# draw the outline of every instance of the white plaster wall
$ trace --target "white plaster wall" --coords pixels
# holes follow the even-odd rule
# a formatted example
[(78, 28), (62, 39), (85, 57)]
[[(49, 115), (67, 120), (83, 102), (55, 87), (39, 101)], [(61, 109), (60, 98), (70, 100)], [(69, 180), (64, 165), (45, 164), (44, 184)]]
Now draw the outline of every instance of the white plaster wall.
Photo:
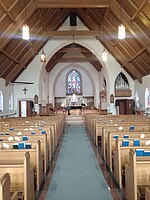
[[(25, 70), (21, 74), (16, 80), (16, 81), (21, 82), (29, 82), (34, 84), (14, 84), (14, 106), (17, 113), (18, 115), (19, 108), (18, 101), (21, 100), (31, 100), (33, 101), (35, 95), (38, 95), (39, 97), (39, 85), (41, 69), (44, 68), (44, 67), (40, 61), (40, 57), (38, 54), (31, 62)], [(38, 113), (39, 111), (39, 107), (36, 103), (35, 105), (35, 109)], [(26, 94), (22, 91), (23, 88), (27, 88), (28, 90)]]
[[(44, 50), (47, 56), (47, 61), (60, 49), (65, 46), (74, 42), (83, 46), (90, 50), (99, 60), (102, 63), (103, 67), (102, 71), (98, 73), (98, 71), (89, 63), (75, 63), (80, 66), (80, 70), (84, 69), (92, 83), (93, 87), (94, 103), (96, 107), (98, 104), (100, 88), (102, 88), (101, 81), (101, 77), (105, 76), (107, 83), (107, 89), (108, 103), (109, 111), (114, 113), (114, 105), (109, 106), (109, 98), (110, 94), (114, 94), (114, 83), (117, 76), (122, 71), (126, 76), (129, 82), (130, 88), (134, 93), (134, 83), (131, 77), (122, 69), (117, 61), (109, 53), (107, 62), (104, 63), (101, 59), (101, 54), (104, 48), (102, 44), (94, 37), (67, 37), (62, 39), (58, 37), (52, 37), (47, 43), (44, 47)], [(35, 84), (31, 85), (22, 84), (14, 85), (15, 103), (15, 109), (18, 110), (17, 106), (19, 99), (28, 99), (33, 100), (34, 95), (37, 94), (39, 97), (39, 103), (45, 104), (46, 102), (42, 102), (42, 78), (45, 77), (47, 83), (47, 87), (45, 92), (49, 91), (48, 92), (47, 96), (49, 96), (49, 102), (53, 102), (55, 93), (54, 90), (57, 82), (56, 81), (59, 77), (59, 75), (63, 73), (63, 71), (66, 67), (66, 63), (57, 64), (48, 75), (45, 69), (46, 63), (42, 64), (40, 61), (40, 55), (37, 55), (34, 59), (29, 65), (27, 69), (20, 75), (16, 81), (23, 81), (32, 82)], [(61, 30), (77, 29), (80, 30), (87, 30), (87, 27), (84, 26), (78, 18), (78, 27), (70, 27), (68, 18), (60, 29)], [(29, 90), (25, 96), (22, 91), (23, 87), (25, 87)], [(36, 105), (36, 109), (38, 112), (38, 105)], [(67, 67), (69, 68), (70, 63)]]
[(8, 114), (13, 114), (15, 112), (13, 108), (13, 110), (9, 109), (9, 96), (11, 93), (14, 97), (14, 94), (13, 85), (11, 84), (7, 86), (6, 85), (5, 80), (1, 78), (0, 79), (0, 90), (2, 91), (3, 95), (3, 107), (4, 109), (1, 113), (0, 111), (0, 116)]
[(134, 97), (136, 92), (136, 90), (139, 95), (139, 101), (140, 109), (144, 110), (145, 108), (145, 92), (146, 88), (148, 88), (150, 92), (150, 75), (143, 77), (142, 80), (142, 84), (136, 80), (135, 83), (135, 90)]

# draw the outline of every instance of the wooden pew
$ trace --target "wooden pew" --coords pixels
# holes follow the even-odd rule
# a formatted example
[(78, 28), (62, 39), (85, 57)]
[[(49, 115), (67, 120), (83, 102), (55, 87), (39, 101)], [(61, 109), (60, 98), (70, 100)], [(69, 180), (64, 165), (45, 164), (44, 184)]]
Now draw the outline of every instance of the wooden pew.
[[(150, 139), (150, 132), (144, 132), (144, 138), (140, 138), (141, 134), (141, 132), (134, 132), (136, 133), (132, 132), (133, 133), (129, 132), (125, 132), (127, 133), (119, 133), (117, 134), (118, 136), (118, 140), (121, 142), (125, 140), (129, 140), (129, 146), (133, 146), (134, 145), (134, 141), (138, 140), (140, 141), (140, 145), (144, 145), (145, 147), (145, 142)], [(113, 153), (116, 149), (116, 140), (117, 138), (113, 138), (114, 134), (109, 132), (107, 136), (108, 136), (106, 148), (105, 150), (106, 154), (106, 163), (110, 170), (111, 172), (112, 170), (112, 157)], [(143, 132), (142, 133), (143, 135)]]
[(1, 174), (0, 177), (0, 199), (3, 200), (18, 200), (19, 196), (17, 191), (15, 192), (10, 192), (10, 187), (11, 183), (10, 178), (10, 174), (8, 173), (3, 173), (5, 174)]
[(130, 149), (136, 150), (137, 149), (141, 149), (150, 150), (150, 146), (126, 146), (122, 147), (120, 143), (120, 140), (117, 139), (116, 142), (116, 148), (113, 154), (113, 163), (114, 167), (112, 168), (114, 168), (113, 173), (115, 179), (118, 184), (119, 188), (121, 188), (124, 186), (122, 185), (124, 172), (125, 164), (128, 164), (129, 162), (129, 153)]
[[(130, 150), (129, 155), (129, 164), (126, 164), (125, 167), (125, 175), (126, 187), (125, 191), (126, 197), (128, 200), (137, 200), (138, 198), (139, 192), (139, 188), (150, 188), (150, 181), (149, 177), (150, 165), (150, 157), (144, 156), (140, 158), (139, 159), (136, 155), (136, 153), (134, 150)], [(149, 197), (148, 198), (149, 200)]]
[[(34, 169), (34, 173), (36, 176), (35, 175), (36, 186), (35, 186), (37, 191), (39, 191), (43, 182), (44, 174), (43, 165), (43, 161), (44, 159), (42, 155), (41, 148), (41, 142), (39, 139), (35, 144), (35, 148), (29, 149), (12, 149), (12, 146), (10, 146), (11, 149), (4, 150), (0, 150), (0, 164), (2, 160), (3, 161), (6, 161), (4, 162), (11, 161), (11, 162), (14, 161), (14, 162), (17, 161), (22, 160), (25, 153), (28, 152), (30, 153), (30, 164), (33, 169)], [(12, 143), (8, 142), (7, 144), (12, 145), (17, 143)]]
[(149, 125), (144, 125), (145, 128), (144, 128), (141, 126), (139, 126), (139, 129), (137, 126), (135, 130), (129, 130), (130, 128), (130, 126), (126, 125), (128, 126), (123, 126), (125, 127), (121, 130), (117, 129), (120, 127), (115, 127), (115, 128), (112, 126), (108, 128), (108, 127), (106, 128), (105, 126), (102, 130), (101, 143), (101, 153), (104, 160), (106, 159), (106, 146), (108, 142), (108, 137), (109, 133), (113, 134), (114, 135), (128, 135), (132, 133), (136, 133), (143, 134), (141, 133), (147, 134), (149, 133), (150, 135), (150, 131), (148, 130), (147, 129)]
[[(40, 145), (41, 145), (40, 149), (42, 156), (43, 154), (44, 164), (44, 171), (46, 174), (49, 167), (49, 151), (52, 151), (48, 149), (47, 134), (37, 134), (35, 135), (27, 134), (24, 136), (28, 136), (29, 137), (27, 141), (25, 141), (23, 142), (31, 143), (32, 147), (32, 148), (36, 148), (37, 140), (40, 140)], [(0, 141), (0, 146), (1, 150), (3, 147), (3, 143), (7, 143), (10, 146), (9, 149), (13, 149), (13, 145), (17, 143), (19, 141), (13, 141), (15, 140), (11, 141), (5, 140), (4, 141)], [(12, 134), (14, 133), (12, 131), (11, 135), (7, 136), (2, 136), (2, 134), (0, 138), (6, 139), (10, 137), (11, 136), (15, 137), (16, 135)], [(22, 138), (22, 134), (21, 136), (17, 135), (17, 139), (18, 137), (23, 143)]]
[(9, 163), (5, 161), (2, 162), (1, 160), (0, 165), (0, 173), (9, 173), (10, 175), (11, 184), (10, 189), (11, 191), (15, 191), (22, 192), (24, 197), (24, 200), (34, 200), (34, 172), (32, 168), (31, 170), (30, 163), (30, 156), (29, 152), (26, 152), (22, 161), (16, 162), (17, 161)]
[(3, 200), (10, 200), (10, 177), (9, 173), (3, 173), (5, 174), (1, 174), (0, 177), (0, 199)]
[(145, 200), (149, 200), (150, 194), (150, 188), (145, 188)]

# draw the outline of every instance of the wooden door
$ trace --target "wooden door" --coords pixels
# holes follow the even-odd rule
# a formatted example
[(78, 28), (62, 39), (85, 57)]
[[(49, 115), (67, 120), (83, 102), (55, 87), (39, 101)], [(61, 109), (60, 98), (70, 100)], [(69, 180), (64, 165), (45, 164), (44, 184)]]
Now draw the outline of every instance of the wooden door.
[(23, 101), (19, 101), (19, 117), (28, 117), (32, 116), (32, 112), (31, 103), (30, 102), (32, 101), (21, 100)]
[(127, 99), (126, 102), (126, 114), (134, 114), (134, 103), (133, 99)]
[(126, 101), (124, 100), (119, 100), (119, 115), (123, 115), (126, 114)]

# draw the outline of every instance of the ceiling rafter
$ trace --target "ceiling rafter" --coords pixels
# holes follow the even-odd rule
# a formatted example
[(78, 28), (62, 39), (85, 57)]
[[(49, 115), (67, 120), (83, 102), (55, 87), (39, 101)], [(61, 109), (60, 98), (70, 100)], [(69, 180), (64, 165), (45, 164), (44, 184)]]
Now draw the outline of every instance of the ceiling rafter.
[(0, 4), (3, 9), (12, 21), (15, 25), (16, 23), (16, 21), (10, 12), (2, 1), (0, 0)]
[(44, 31), (47, 31), (44, 20), (43, 19), (40, 9), (39, 8), (37, 9), (39, 16), (39, 17), (42, 23), (42, 25), (44, 29)]
[[(31, 60), (32, 60), (32, 58), (36, 55), (34, 54), (36, 53), (27, 51), (24, 55), (22, 59), (20, 64), (15, 66), (6, 77), (6, 84), (9, 84), (10, 81), (14, 79), (15, 76), (16, 78), (17, 74), (19, 74), (22, 69), (26, 68), (26, 66), (28, 59)], [(38, 49), (38, 45), (40, 49), (41, 45), (40, 42), (37, 46)], [(38, 43), (37, 41), (36, 43)], [(34, 45), (35, 47), (35, 44)]]
[(2, 53), (9, 58), (18, 64), (19, 64), (19, 61), (9, 54), (3, 50), (1, 50), (1, 54)]
[(86, 58), (77, 57), (73, 58), (75, 57), (71, 57), (69, 58), (60, 58), (59, 62), (62, 63), (68, 63), (77, 62), (75, 63), (82, 62), (90, 62), (91, 58), (86, 57)]
[(97, 31), (81, 30), (65, 30), (61, 31), (48, 31), (48, 35), (50, 36), (57, 37), (66, 37), (71, 36), (86, 37), (93, 36), (97, 37), (95, 36), (100, 36), (102, 32), (101, 31)]
[(134, 20), (143, 8), (147, 2), (147, 0), (144, 0), (141, 5), (137, 10), (133, 16), (132, 15), (131, 21), (135, 21)]
[(73, 2), (72, 0), (59, 0), (55, 1), (51, 0), (48, 1), (44, 0), (46, 1), (41, 0), (37, 0), (37, 7), (40, 8), (101, 8), (108, 7), (110, 3), (110, 0), (100, 0), (102, 1), (96, 0), (87, 0), (85, 1), (77, 0)]
[(128, 63), (132, 62), (133, 60), (145, 51), (147, 50), (144, 48), (143, 48), (133, 56), (128, 60)]
[[(149, 53), (150, 53), (150, 39), (145, 33), (135, 22), (133, 23), (132, 24), (131, 19), (129, 15), (125, 12), (124, 11), (125, 10), (121, 10), (123, 11), (123, 14), (125, 17), (123, 18), (127, 20), (124, 20), (124, 24), (126, 27), (130, 32), (131, 34), (132, 32), (132, 36), (136, 38), (141, 45), (146, 48)], [(118, 2), (115, 1), (115, 4), (111, 4), (111, 9), (112, 11), (119, 20), (119, 16), (120, 17), (115, 7), (115, 5), (116, 3), (118, 7), (119, 6)], [(140, 35), (136, 34), (139, 33), (140, 31), (143, 36), (142, 38), (138, 36)]]
[(103, 30), (103, 29), (105, 22), (107, 19), (110, 12), (110, 7), (108, 7), (105, 12), (104, 16), (101, 23), (100, 29)]
[[(9, 25), (9, 26), (6, 31), (3, 32), (0, 38), (0, 49), (3, 49), (8, 43), (11, 39), (15, 37), (16, 33), (20, 30), (23, 24), (24, 19), (24, 15), (23, 10), (16, 18), (16, 22), (18, 23), (14, 24)], [(33, 14), (35, 12), (36, 8), (36, 2), (32, 0), (27, 6), (28, 12), (28, 16), (32, 16), (30, 15)]]
[[(127, 62), (126, 58), (122, 52), (116, 47), (114, 48), (113, 44), (107, 36), (104, 37), (107, 39), (101, 38), (100, 37), (101, 42), (110, 49), (110, 50), (120, 62), (121, 63), (122, 63), (125, 68), (126, 70), (126, 68), (129, 69), (130, 73), (134, 79), (138, 79), (140, 81), (142, 77), (138, 70), (135, 67), (135, 66), (130, 63)], [(106, 44), (106, 41), (109, 41), (109, 43), (107, 42)]]

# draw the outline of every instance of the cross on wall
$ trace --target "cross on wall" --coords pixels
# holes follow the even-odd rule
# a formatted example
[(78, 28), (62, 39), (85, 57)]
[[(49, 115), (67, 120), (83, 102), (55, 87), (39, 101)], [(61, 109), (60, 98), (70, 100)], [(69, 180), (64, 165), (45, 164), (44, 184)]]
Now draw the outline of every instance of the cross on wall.
[(23, 88), (22, 90), (24, 93), (25, 95), (27, 93), (28, 89), (27, 88)]

